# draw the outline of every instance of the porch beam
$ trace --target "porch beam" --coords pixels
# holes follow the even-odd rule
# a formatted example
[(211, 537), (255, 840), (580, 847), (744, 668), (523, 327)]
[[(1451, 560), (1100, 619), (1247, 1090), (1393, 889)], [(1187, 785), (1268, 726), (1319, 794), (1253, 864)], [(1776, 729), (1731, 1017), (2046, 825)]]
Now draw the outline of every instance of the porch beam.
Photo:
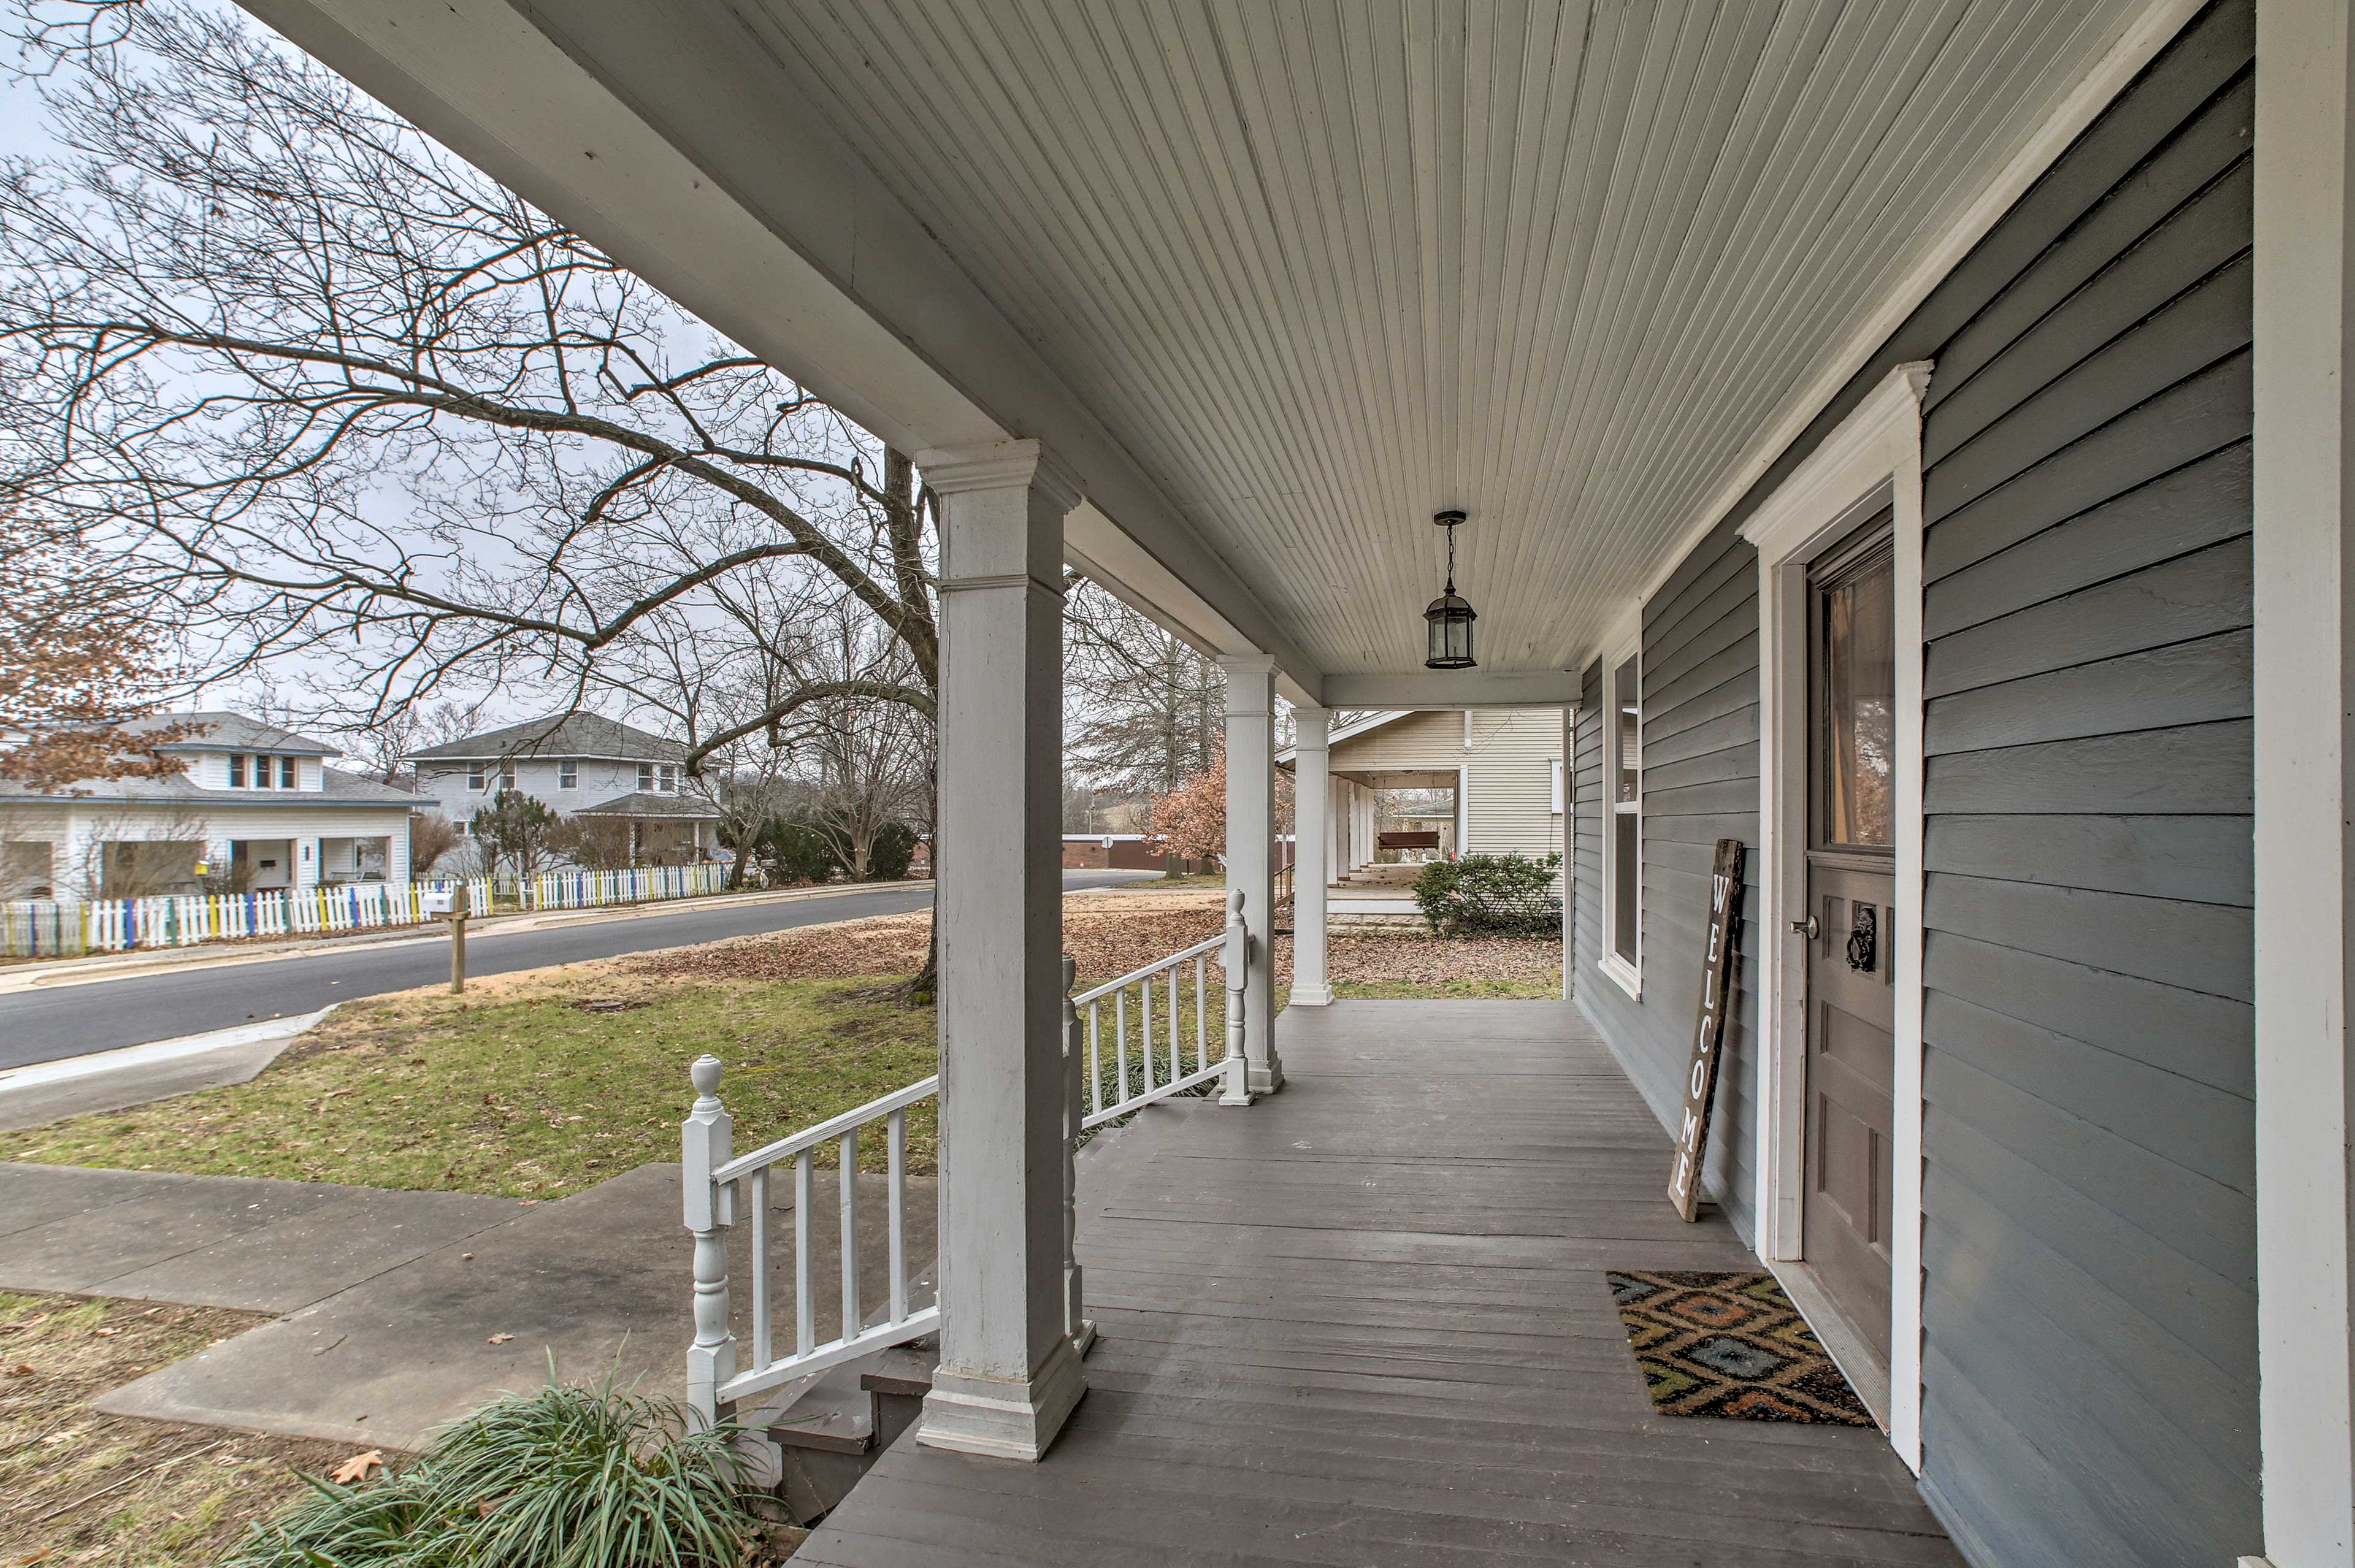
[(901, 451), (963, 448), (1022, 435), (1044, 440), (1092, 506), (1085, 548), (1167, 616), (1225, 651), (1272, 654), (1312, 699), (1322, 677), (1271, 612), (922, 225), (882, 189), (759, 36), (728, 7), (638, 0), (551, 7), (510, 0), (240, 0), (245, 8), (483, 169), (583, 234), (698, 315)]
[(2346, 815), (2350, 805), (2350, 528), (2355, 515), (2349, 374), (2350, 178), (2355, 97), (2349, 0), (2264, 0), (2258, 5), (2254, 263), (2254, 949), (2259, 1403), (2264, 1559), (2277, 1568), (2320, 1568), (2355, 1558), (2355, 1317), (2350, 1317), (2350, 1119), (2348, 1040), (2350, 888), (2355, 880)]
[(1478, 669), (1462, 672), (1415, 670), (1381, 673), (1326, 673), (1322, 678), (1323, 708), (1436, 709), (1500, 707), (1553, 707), (1575, 705), (1579, 699), (1579, 677), (1575, 671)]
[(1063, 518), (1078, 496), (1033, 441), (920, 453), (917, 462), (942, 499), (940, 778), (937, 891), (942, 1087), (939, 1236), (940, 1362), (918, 1437), (932, 1446), (1031, 1461), (1041, 1457), (1086, 1386), (1065, 1322), (1063, 1001), (1060, 918), (1061, 552)]
[(1273, 660), (1242, 656), (1218, 659), (1226, 679), (1226, 886), (1244, 892), (1243, 912), (1251, 948), (1245, 1002), (1245, 1042), (1249, 1089), (1255, 1096), (1281, 1089), (1284, 1080), (1273, 1033)]
[(1332, 1000), (1327, 974), (1327, 884), (1329, 880), (1328, 837), (1332, 787), (1329, 771), (1329, 710), (1321, 708), (1303, 707), (1295, 709), (1295, 749), (1293, 979), (1287, 1001), (1292, 1006), (1325, 1006)]

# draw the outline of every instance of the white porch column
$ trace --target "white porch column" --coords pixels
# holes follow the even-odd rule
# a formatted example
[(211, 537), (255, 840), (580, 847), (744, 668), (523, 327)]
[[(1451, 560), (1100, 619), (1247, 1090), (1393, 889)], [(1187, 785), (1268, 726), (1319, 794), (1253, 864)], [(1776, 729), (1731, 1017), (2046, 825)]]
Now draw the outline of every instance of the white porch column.
[(1295, 895), (1293, 979), (1289, 994), (1290, 1006), (1322, 1006), (1331, 1001), (1327, 973), (1326, 886), (1328, 877), (1328, 842), (1332, 789), (1329, 774), (1329, 712), (1323, 708), (1295, 708), (1295, 859), (1293, 882)]
[(1226, 677), (1226, 886), (1245, 892), (1244, 914), (1252, 949), (1244, 1022), (1249, 1088), (1254, 1095), (1281, 1089), (1284, 1080), (1273, 1034), (1273, 659), (1263, 656), (1222, 656), (1218, 660)]
[(2350, 667), (2350, 391), (2349, 370), (2350, 229), (2350, 42), (2348, 0), (2262, 0), (2258, 7), (2254, 282), (2254, 952), (2259, 1390), (2264, 1552), (2275, 1568), (2322, 1568), (2355, 1559), (2355, 1345), (2350, 1345), (2350, 1077), (2348, 1060), (2349, 891), (2355, 875), (2348, 832)]
[(1061, 551), (1064, 517), (1077, 496), (1044, 463), (1037, 442), (918, 454), (917, 466), (943, 501), (938, 885), (942, 1148), (939, 1194), (941, 1362), (925, 1403), (920, 1442), (973, 1453), (1033, 1460), (1042, 1456), (1086, 1386), (1064, 1322), (1062, 996), (1060, 951)]

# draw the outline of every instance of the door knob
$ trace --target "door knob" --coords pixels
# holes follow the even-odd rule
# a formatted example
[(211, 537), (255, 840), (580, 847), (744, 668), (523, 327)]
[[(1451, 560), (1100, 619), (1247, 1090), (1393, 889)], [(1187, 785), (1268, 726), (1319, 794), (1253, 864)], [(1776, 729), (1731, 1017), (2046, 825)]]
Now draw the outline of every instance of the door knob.
[(1805, 918), (1792, 921), (1789, 925), (1793, 931), (1802, 934), (1811, 941), (1815, 940), (1819, 934), (1819, 923), (1816, 916), (1810, 914)]

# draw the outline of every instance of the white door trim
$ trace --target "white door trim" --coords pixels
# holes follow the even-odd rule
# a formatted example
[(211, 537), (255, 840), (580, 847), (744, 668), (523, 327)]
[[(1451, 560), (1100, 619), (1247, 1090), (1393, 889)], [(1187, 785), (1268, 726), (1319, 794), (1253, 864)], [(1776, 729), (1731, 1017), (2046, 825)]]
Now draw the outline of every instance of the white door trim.
[(1804, 1151), (1806, 1003), (1805, 944), (1789, 940), (1788, 922), (1804, 914), (1807, 798), (1806, 565), (1884, 503), (1892, 508), (1896, 627), (1896, 910), (1890, 934), (1891, 962), (1900, 964), (1895, 984), (1890, 1437), (1901, 1456), (1917, 1475), (1921, 1465), (1922, 901), (1923, 885), (1923, 723), (1922, 397), (1932, 366), (1919, 360), (1897, 367), (1752, 516), (1740, 531), (1759, 550), (1761, 805), (1760, 959), (1762, 1040), (1754, 1094), (1761, 1112), (1755, 1197), (1756, 1248), (1769, 1264), (1800, 1260)]
[(2350, 475), (2355, 475), (2355, 412), (2350, 410), (2349, 270), (2354, 260), (2355, 72), (2348, 0), (2286, 0), (2258, 5), (2254, 221), (2254, 933), (2258, 1395), (2264, 1559), (2284, 1568), (2347, 1563), (2355, 1553), (2355, 1267), (2348, 1025), (2351, 868), (2349, 833)]

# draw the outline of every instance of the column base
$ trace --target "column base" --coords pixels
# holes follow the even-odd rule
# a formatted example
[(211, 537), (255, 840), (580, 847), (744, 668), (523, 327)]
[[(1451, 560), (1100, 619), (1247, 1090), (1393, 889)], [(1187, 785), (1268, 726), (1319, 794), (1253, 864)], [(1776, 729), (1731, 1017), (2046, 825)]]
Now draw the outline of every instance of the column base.
[(1039, 1368), (1028, 1380), (1010, 1380), (937, 1371), (925, 1402), (917, 1440), (925, 1445), (974, 1454), (1035, 1462), (1042, 1457), (1086, 1389), (1077, 1349), (1070, 1338), (1059, 1338)]
[(1281, 1060), (1271, 1052), (1270, 1059), (1264, 1065), (1253, 1063), (1247, 1068), (1247, 1082), (1250, 1093), (1255, 1096), (1275, 1093), (1283, 1088), (1285, 1081)]
[(1288, 1006), (1328, 1006), (1334, 998), (1328, 986), (1305, 986), (1295, 984), (1288, 992)]

